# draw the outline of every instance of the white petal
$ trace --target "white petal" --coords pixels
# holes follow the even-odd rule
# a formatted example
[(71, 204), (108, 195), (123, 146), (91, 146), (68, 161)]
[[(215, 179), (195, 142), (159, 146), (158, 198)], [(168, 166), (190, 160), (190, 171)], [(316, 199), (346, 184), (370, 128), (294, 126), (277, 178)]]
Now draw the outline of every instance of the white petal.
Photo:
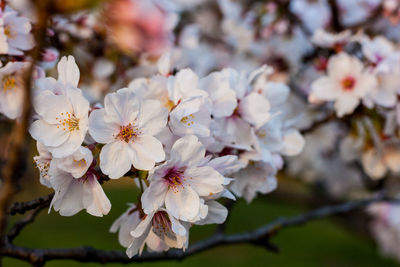
[(86, 134), (78, 131), (74, 131), (69, 134), (68, 138), (65, 142), (58, 146), (54, 147), (52, 146), (48, 147), (49, 151), (51, 152), (54, 157), (60, 158), (68, 156), (75, 152), (80, 147), (83, 142), (85, 136), (83, 135)]
[(136, 169), (145, 170), (149, 170), (153, 168), (156, 162), (159, 162), (165, 159), (165, 153), (162, 144), (159, 140), (152, 136), (148, 135), (141, 135), (134, 141), (129, 144), (133, 153), (132, 161), (133, 165)]
[(221, 185), (224, 183), (224, 177), (214, 169), (208, 166), (204, 166), (206, 167), (188, 168), (184, 173), (184, 175), (187, 180), (187, 183), (190, 184), (193, 189), (201, 196), (210, 196), (220, 192), (225, 188)]
[(337, 96), (339, 92), (340, 88), (335, 87), (338, 85), (330, 78), (328, 77), (321, 77), (315, 81), (311, 84), (311, 88), (312, 96), (319, 100), (330, 101), (334, 100)]
[(111, 204), (104, 192), (95, 175), (91, 176), (93, 177), (88, 177), (85, 183), (83, 183), (85, 195), (84, 193), (83, 198), (83, 204), (88, 213), (94, 216), (101, 217), (108, 214), (111, 208)]
[(221, 224), (226, 220), (228, 213), (228, 209), (216, 201), (212, 200), (207, 202), (206, 203), (208, 207), (208, 213), (206, 218), (195, 223), (195, 224), (199, 225), (212, 224)]
[(351, 114), (356, 108), (359, 104), (360, 101), (358, 97), (353, 95), (347, 94), (345, 95), (341, 95), (336, 101), (334, 105), (338, 117), (343, 117), (344, 115)]
[(132, 165), (132, 159), (133, 157), (132, 152), (127, 143), (122, 141), (114, 141), (114, 142), (106, 144), (102, 149), (100, 153), (100, 167), (103, 173), (109, 176), (110, 178), (115, 179), (120, 178), (130, 170)]
[(270, 108), (269, 102), (266, 98), (261, 95), (257, 93), (251, 93), (251, 94), (243, 98), (239, 104), (239, 111), (243, 119), (252, 124), (257, 128), (261, 126), (267, 122), (270, 116), (269, 112)]
[(142, 132), (148, 134), (155, 135), (159, 133), (166, 125), (168, 117), (168, 110), (161, 106), (160, 102), (156, 100), (146, 100), (142, 102), (141, 108), (141, 112), (138, 118), (138, 124)]
[(58, 74), (58, 80), (59, 80), (67, 84), (69, 84), (75, 87), (78, 87), (79, 80), (80, 76), (80, 72), (78, 67), (73, 56), (68, 56), (68, 58), (64, 56), (64, 58), (63, 56), (57, 66)]
[(143, 192), (141, 199), (143, 211), (147, 214), (151, 214), (157, 210), (164, 204), (165, 198), (168, 188), (167, 184), (163, 181), (155, 181), (151, 182), (149, 187)]
[(57, 125), (52, 125), (47, 123), (42, 120), (35, 120), (31, 125), (29, 131), (32, 137), (36, 140), (42, 143), (47, 146), (58, 146), (65, 142), (69, 137), (69, 133), (60, 128), (57, 128)]
[(176, 141), (173, 146), (171, 150), (170, 155), (172, 161), (181, 162), (185, 166), (189, 166), (194, 165), (200, 162), (204, 158), (205, 154), (205, 149), (201, 143), (196, 136), (192, 135), (188, 135), (181, 138)]
[(299, 154), (302, 150), (305, 144), (305, 141), (302, 135), (296, 130), (292, 130), (284, 134), (283, 141), (283, 147), (281, 153), (284, 155), (289, 156), (293, 156)]
[(169, 190), (166, 195), (165, 204), (166, 208), (170, 214), (176, 218), (181, 220), (190, 221), (196, 217), (199, 211), (200, 204), (199, 195), (189, 186), (182, 187), (177, 191)]
[(105, 113), (107, 117), (110, 117), (110, 120), (119, 124), (120, 125), (124, 126), (130, 123), (134, 122), (137, 117), (140, 107), (138, 99), (133, 92), (129, 91), (126, 87), (125, 89), (121, 89), (114, 93), (107, 94), (104, 99)]
[(106, 144), (104, 143), (109, 143), (115, 140), (115, 136), (118, 134), (119, 130), (119, 126), (117, 123), (113, 122), (105, 121), (105, 110), (103, 109), (99, 109), (101, 110), (96, 110), (92, 111), (89, 117), (89, 132), (92, 137), (96, 142)]

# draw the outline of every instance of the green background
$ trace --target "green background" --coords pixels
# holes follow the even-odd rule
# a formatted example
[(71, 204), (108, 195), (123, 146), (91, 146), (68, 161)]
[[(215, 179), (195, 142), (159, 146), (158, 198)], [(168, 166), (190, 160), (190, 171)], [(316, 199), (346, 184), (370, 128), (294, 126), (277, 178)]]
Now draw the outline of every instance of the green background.
[[(349, 228), (337, 223), (336, 219), (330, 218), (311, 222), (305, 225), (282, 230), (278, 235), (272, 238), (272, 243), (279, 245), (280, 251), (277, 255), (262, 248), (248, 245), (235, 245), (215, 248), (188, 258), (180, 262), (172, 261), (140, 264), (142, 266), (226, 266), (230, 265), (249, 266), (261, 266), (265, 265), (274, 266), (399, 266), (393, 260), (382, 258), (373, 242), (366, 236), (356, 234)], [(124, 178), (119, 180), (106, 183), (104, 188), (113, 206), (110, 213), (102, 218), (94, 217), (82, 212), (72, 217), (63, 217), (53, 211), (48, 215), (46, 210), (41, 212), (34, 224), (27, 226), (15, 240), (16, 245), (31, 247), (69, 247), (89, 245), (102, 249), (123, 249), (118, 243), (116, 234), (107, 232), (112, 223), (126, 208), (126, 203), (137, 199), (137, 192), (131, 180)], [(248, 204), (241, 200), (234, 207), (227, 231), (231, 233), (250, 230), (262, 225), (277, 217), (295, 215), (305, 210), (304, 205), (295, 205), (279, 201), (272, 195), (268, 195)], [(49, 193), (42, 186), (38, 187), (34, 181), (31, 186), (27, 185), (19, 196), (19, 200), (28, 200), (35, 196), (43, 195)], [(191, 230), (191, 242), (201, 239), (213, 233), (215, 226), (194, 226)], [(51, 261), (45, 266), (62, 267), (87, 266), (104, 266), (99, 264), (82, 263), (70, 261)], [(30, 266), (22, 261), (6, 258), (3, 266)], [(120, 264), (109, 264), (105, 266), (125, 266)], [(29, 193), (24, 192), (29, 186)]]

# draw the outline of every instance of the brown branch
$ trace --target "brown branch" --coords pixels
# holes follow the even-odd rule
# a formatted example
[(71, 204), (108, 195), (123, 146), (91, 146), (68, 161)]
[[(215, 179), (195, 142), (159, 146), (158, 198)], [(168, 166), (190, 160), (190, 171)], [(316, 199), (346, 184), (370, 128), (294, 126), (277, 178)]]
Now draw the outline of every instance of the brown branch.
[(230, 235), (226, 235), (222, 233), (217, 233), (207, 239), (193, 244), (184, 252), (182, 250), (172, 249), (164, 253), (145, 252), (140, 256), (136, 256), (129, 260), (124, 251), (106, 250), (106, 251), (84, 246), (82, 247), (70, 248), (44, 249), (20, 247), (9, 243), (0, 251), (2, 255), (11, 257), (26, 261), (36, 266), (41, 266), (48, 261), (65, 259), (83, 262), (112, 263), (119, 263), (148, 262), (167, 260), (181, 260), (192, 255), (205, 251), (218, 246), (226, 245), (241, 244), (245, 243), (263, 247), (270, 251), (277, 251), (276, 247), (270, 244), (269, 239), (281, 230), (287, 228), (304, 224), (310, 221), (320, 219), (329, 216), (341, 214), (364, 208), (373, 203), (384, 201), (389, 201), (398, 204), (400, 200), (387, 198), (383, 194), (366, 200), (358, 200), (340, 204), (323, 207), (294, 217), (286, 217), (279, 218), (259, 228), (252, 231)]
[(23, 214), (27, 211), (34, 209), (38, 207), (43, 207), (43, 208), (49, 205), (55, 193), (51, 193), (51, 194), (34, 199), (30, 201), (24, 202), (17, 202), (10, 206), (9, 213), (11, 215), (19, 214)]
[[(35, 68), (35, 64), (39, 61), (41, 56), (40, 49), (42, 42), (45, 38), (46, 32), (46, 27), (48, 16), (47, 12), (40, 9), (38, 9), (39, 18), (37, 23), (38, 29), (35, 35), (36, 42), (36, 46), (32, 54), (32, 61), (24, 80), (25, 89), (23, 99), (23, 103), (21, 116), (16, 124), (12, 134), (13, 138), (10, 149), (7, 161), (2, 171), (2, 185), (0, 188), (0, 249), (5, 243), (5, 230), (7, 226), (8, 208), (17, 189), (17, 184), (20, 177), (22, 177), (21, 172), (24, 168), (25, 153), (29, 126), (31, 115), (31, 94), (32, 82)], [(43, 0), (40, 5), (43, 5), (43, 2), (48, 2)]]

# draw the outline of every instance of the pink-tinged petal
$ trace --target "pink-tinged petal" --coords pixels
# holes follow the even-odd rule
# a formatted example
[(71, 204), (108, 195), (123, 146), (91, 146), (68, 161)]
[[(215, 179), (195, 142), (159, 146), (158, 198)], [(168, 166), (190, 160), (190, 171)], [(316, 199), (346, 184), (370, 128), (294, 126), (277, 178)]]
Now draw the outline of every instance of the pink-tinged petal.
[(109, 176), (110, 178), (115, 179), (120, 178), (130, 170), (132, 165), (132, 159), (133, 157), (132, 152), (127, 143), (122, 141), (114, 141), (114, 142), (106, 144), (102, 149), (100, 153), (100, 167), (103, 173)]
[(119, 130), (119, 126), (117, 123), (113, 122), (105, 121), (105, 110), (103, 109), (99, 109), (101, 110), (96, 110), (92, 111), (89, 117), (89, 132), (92, 137), (96, 142), (106, 144), (104, 143), (109, 143), (115, 140), (115, 138), (118, 134)]
[(165, 153), (162, 144), (159, 140), (152, 136), (148, 135), (141, 135), (134, 141), (129, 144), (133, 152), (133, 156), (132, 161), (133, 165), (136, 169), (145, 170), (149, 170), (153, 168), (156, 162), (159, 162), (165, 159)]
[(71, 85), (75, 87), (78, 87), (79, 80), (80, 76), (80, 72), (78, 67), (73, 56), (68, 56), (68, 58), (64, 56), (61, 59), (57, 66), (58, 74), (58, 80)]
[(83, 200), (83, 204), (87, 212), (91, 215), (101, 217), (108, 214), (111, 208), (111, 204), (109, 200), (103, 190), (96, 177), (93, 175), (87, 178), (86, 182), (83, 183), (84, 191)]
[(78, 131), (74, 131), (69, 134), (67, 141), (66, 139), (61, 145), (55, 146), (49, 146), (48, 148), (54, 157), (59, 158), (65, 157), (70, 155), (76, 151), (80, 147), (83, 142), (85, 136), (84, 133)]
[(141, 105), (141, 111), (138, 117), (138, 125), (143, 133), (148, 134), (155, 135), (159, 133), (166, 125), (168, 117), (168, 111), (166, 108), (162, 107), (160, 102), (156, 100), (144, 100)]
[(69, 132), (65, 131), (61, 128), (57, 128), (57, 125), (53, 125), (49, 124), (42, 120), (35, 120), (31, 125), (29, 131), (32, 137), (36, 140), (42, 143), (46, 146), (51, 146), (55, 147), (60, 145), (64, 143), (69, 137)]
[(142, 206), (143, 210), (146, 214), (150, 214), (154, 212), (160, 208), (164, 203), (166, 194), (168, 189), (168, 187), (166, 183), (162, 181), (154, 181), (152, 182), (151, 182), (149, 187), (143, 192), (141, 199)]
[(169, 190), (166, 195), (165, 202), (166, 209), (167, 209), (169, 214), (180, 220), (189, 221), (193, 220), (198, 214), (200, 206), (200, 200), (198, 194), (189, 186), (180, 187), (177, 191), (173, 190)]
[(264, 124), (269, 120), (270, 116), (269, 109), (270, 111), (270, 105), (268, 100), (264, 97), (257, 93), (252, 93), (247, 96), (243, 98), (239, 105), (239, 111), (243, 119), (258, 128)]
[(127, 88), (123, 88), (125, 89), (121, 89), (114, 93), (107, 94), (104, 99), (105, 113), (108, 120), (115, 122), (123, 126), (127, 125), (130, 123), (134, 122), (138, 115), (140, 109), (140, 105), (138, 97), (132, 92)]
[(170, 153), (171, 159), (173, 161), (182, 163), (184, 167), (185, 166), (195, 165), (202, 161), (205, 155), (205, 149), (201, 143), (196, 136), (192, 135), (188, 135), (181, 138), (176, 141), (173, 146)]
[(185, 171), (184, 176), (186, 178), (186, 182), (196, 191), (199, 196), (210, 196), (220, 192), (225, 188), (221, 185), (224, 183), (224, 176), (223, 176), (215, 170), (208, 166), (204, 166), (206, 167), (189, 168)]

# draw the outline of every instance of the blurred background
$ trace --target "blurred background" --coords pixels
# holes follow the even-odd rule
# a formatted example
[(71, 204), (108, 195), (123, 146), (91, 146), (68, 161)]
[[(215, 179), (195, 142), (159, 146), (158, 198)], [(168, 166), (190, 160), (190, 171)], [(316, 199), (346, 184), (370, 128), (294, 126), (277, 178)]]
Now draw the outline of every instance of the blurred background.
[[(349, 225), (343, 216), (309, 222), (302, 226), (284, 229), (271, 239), (272, 243), (278, 246), (280, 250), (276, 255), (262, 248), (249, 245), (222, 246), (196, 255), (179, 262), (170, 261), (149, 263), (140, 263), (141, 266), (227, 266), (231, 265), (252, 266), (268, 265), (273, 266), (399, 266), (396, 262), (382, 257), (372, 239), (366, 234), (365, 229), (357, 229), (360, 225)], [(72, 217), (63, 217), (53, 211), (48, 215), (46, 209), (42, 211), (34, 223), (26, 227), (16, 239), (15, 244), (28, 247), (43, 248), (65, 248), (86, 245), (93, 246), (100, 249), (124, 249), (119, 245), (116, 234), (109, 233), (109, 229), (115, 219), (126, 210), (126, 203), (136, 198), (138, 192), (132, 180), (128, 178), (123, 178), (111, 183), (105, 183), (104, 189), (113, 206), (109, 214), (102, 218), (97, 218), (84, 212)], [(235, 233), (253, 229), (269, 222), (278, 217), (296, 215), (318, 204), (309, 199), (302, 198), (307, 195), (307, 189), (297, 182), (280, 176), (280, 183), (286, 191), (279, 190), (269, 195), (258, 198), (249, 205), (242, 199), (234, 206), (227, 229), (228, 233)], [(32, 170), (32, 174), (23, 185), (21, 193), (16, 200), (26, 201), (52, 192), (38, 183), (36, 170)], [(216, 227), (212, 226), (194, 226), (191, 230), (191, 243), (211, 235)], [(56, 267), (92, 266), (104, 266), (100, 264), (82, 263), (71, 261), (51, 261), (45, 266)], [(23, 261), (5, 258), (4, 266), (17, 267), (31, 266)], [(351, 213), (352, 223), (357, 222), (357, 215), (363, 220), (363, 214)], [(126, 266), (122, 264), (109, 264), (105, 266)], [(291, 199), (285, 196), (288, 192), (293, 195)], [(22, 216), (15, 216), (14, 221)]]

